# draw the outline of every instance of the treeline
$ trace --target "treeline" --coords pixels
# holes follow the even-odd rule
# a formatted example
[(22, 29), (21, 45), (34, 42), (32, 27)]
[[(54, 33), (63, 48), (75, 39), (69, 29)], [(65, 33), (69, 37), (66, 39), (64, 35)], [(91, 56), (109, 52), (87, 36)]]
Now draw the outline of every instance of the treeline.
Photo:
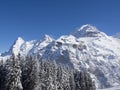
[(38, 60), (37, 57), (33, 56), (35, 57), (28, 56), (25, 58), (21, 57), (20, 54), (19, 54), (16, 58), (14, 54), (5, 62), (4, 63), (1, 59), (0, 66), (0, 90), (96, 90), (95, 85), (95, 84), (92, 80), (90, 76), (86, 71), (80, 72), (77, 71), (72, 69), (69, 66), (59, 65), (55, 63), (57, 62), (53, 61), (46, 61), (42, 59)]

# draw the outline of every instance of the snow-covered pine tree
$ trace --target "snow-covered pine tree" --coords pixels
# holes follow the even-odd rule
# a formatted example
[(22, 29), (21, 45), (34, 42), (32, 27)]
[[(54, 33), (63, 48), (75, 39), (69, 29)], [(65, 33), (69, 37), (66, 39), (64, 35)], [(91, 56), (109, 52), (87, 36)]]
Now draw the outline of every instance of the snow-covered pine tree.
[(58, 90), (57, 85), (57, 68), (58, 68), (57, 64), (55, 60), (53, 60), (53, 62), (52, 72), (53, 80), (53, 86), (54, 84), (53, 90)]
[(3, 60), (1, 60), (0, 63), (0, 90), (6, 90), (6, 86), (5, 88), (6, 82), (5, 83), (6, 80), (5, 76), (7, 75), (7, 71), (5, 67), (5, 63), (4, 65)]
[(57, 84), (58, 90), (64, 90), (63, 87), (63, 67), (62, 69), (61, 65), (59, 65), (57, 71)]
[(27, 56), (25, 62), (25, 67), (22, 72), (23, 72), (22, 75), (22, 80), (23, 90), (35, 90), (37, 86), (38, 80), (38, 62), (35, 57), (33, 60), (32, 56)]
[(74, 74), (75, 78), (76, 88), (75, 90), (96, 90), (95, 85), (95, 84), (92, 80), (92, 79), (89, 74), (88, 72), (84, 71), (82, 72), (77, 72)]
[(14, 54), (13, 53), (10, 59), (7, 63), (6, 67), (8, 71), (7, 73), (6, 80), (6, 84), (7, 90), (23, 90), (22, 84), (21, 81), (21, 74), (20, 61), (17, 59), (16, 59)]
[(46, 74), (45, 67), (45, 63), (46, 63), (41, 57), (40, 61), (39, 70), (39, 90), (46, 90), (46, 86), (44, 82), (45, 82), (45, 72)]
[(25, 58), (23, 56), (22, 57), (20, 53), (18, 53), (17, 58), (20, 62), (21, 71), (23, 68), (25, 68)]
[(42, 75), (42, 68), (41, 61), (42, 63), (42, 58), (40, 58), (39, 61), (39, 66), (38, 79), (38, 90), (42, 90), (42, 84), (40, 83), (42, 83), (41, 79)]
[(69, 82), (70, 74), (70, 67), (67, 65), (68, 66), (62, 65), (63, 68), (64, 66), (63, 70), (62, 74), (63, 72), (62, 76), (63, 74), (62, 78), (63, 76), (62, 81), (63, 85), (62, 85), (64, 90), (70, 90), (70, 80)]
[(45, 85), (46, 83), (47, 90), (53, 90), (53, 85), (54, 87), (53, 83), (53, 79), (52, 74), (53, 70), (52, 69), (52, 65), (49, 59), (47, 63), (46, 61), (46, 80)]
[[(81, 90), (87, 90), (86, 85), (85, 77), (86, 77), (85, 73), (84, 72), (80, 72), (80, 79), (79, 83), (81, 88)], [(88, 90), (89, 90), (89, 89), (88, 88)]]
[(84, 74), (86, 85), (86, 90), (96, 90), (95, 84), (94, 81), (93, 82), (88, 72), (84, 72)]
[(76, 85), (75, 87), (75, 81), (73, 71), (71, 70), (69, 79), (70, 89), (71, 90), (75, 90)]

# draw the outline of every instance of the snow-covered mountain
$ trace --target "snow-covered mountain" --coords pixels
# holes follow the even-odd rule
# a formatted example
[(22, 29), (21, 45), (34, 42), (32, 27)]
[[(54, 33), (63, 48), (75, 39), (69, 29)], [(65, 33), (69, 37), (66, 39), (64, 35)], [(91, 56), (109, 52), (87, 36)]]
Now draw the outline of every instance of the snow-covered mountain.
[(37, 40), (25, 41), (21, 38), (19, 37), (11, 47), (9, 51), (5, 53), (1, 54), (1, 58), (7, 57), (8, 56), (12, 53), (15, 53), (16, 55), (19, 53), (21, 53), (21, 55), (25, 56), (29, 54), (36, 54), (46, 59), (56, 60), (56, 62), (58, 62), (71, 65), (71, 67), (73, 67), (78, 70), (82, 70), (84, 69), (88, 70), (91, 74), (92, 78), (95, 80), (97, 88), (103, 88), (113, 86), (120, 85), (120, 44), (120, 40), (111, 36), (107, 36), (105, 33), (100, 31), (95, 27), (88, 24), (87, 25), (83, 25), (81, 28), (69, 35), (63, 35), (57, 39), (56, 40), (47, 35), (44, 36), (41, 40)]

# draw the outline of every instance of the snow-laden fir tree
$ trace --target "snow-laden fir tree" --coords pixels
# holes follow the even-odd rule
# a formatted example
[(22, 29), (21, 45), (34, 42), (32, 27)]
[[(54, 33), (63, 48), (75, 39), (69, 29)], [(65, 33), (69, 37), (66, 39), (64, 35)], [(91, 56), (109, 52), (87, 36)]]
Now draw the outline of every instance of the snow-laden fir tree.
[(32, 56), (27, 56), (25, 62), (25, 67), (22, 71), (22, 80), (23, 90), (35, 90), (37, 86), (38, 80), (38, 62), (36, 58), (32, 58)]
[(69, 79), (70, 89), (71, 90), (75, 90), (76, 85), (75, 87), (75, 81), (73, 71), (71, 70)]
[(45, 76), (45, 62), (41, 57), (40, 61), (39, 70), (39, 90), (45, 90), (46, 89), (46, 85), (44, 83), (45, 78), (44, 80)]
[(5, 87), (6, 83), (6, 77), (5, 77), (7, 74), (7, 70), (4, 63), (3, 64), (3, 60), (1, 60), (0, 63), (0, 90), (6, 90), (6, 85)]
[(58, 90), (63, 90), (63, 82), (62, 84), (63, 78), (63, 70), (61, 66), (58, 66), (57, 73), (57, 84)]
[(9, 59), (6, 66), (8, 73), (7, 71), (6, 82), (6, 86), (7, 90), (23, 90), (22, 84), (21, 81), (21, 74), (20, 61), (17, 59), (16, 59), (14, 54), (12, 54), (11, 58), (10, 56), (10, 61)]
[(75, 82), (76, 86), (75, 90), (96, 90), (95, 85), (95, 84), (92, 80), (89, 74), (90, 73), (88, 73), (85, 71), (79, 72), (77, 71), (74, 76), (75, 76)]
[(58, 68), (57, 64), (55, 60), (53, 60), (52, 75), (53, 77), (53, 83), (54, 87), (53, 85), (53, 90), (58, 90), (57, 85), (57, 68)]

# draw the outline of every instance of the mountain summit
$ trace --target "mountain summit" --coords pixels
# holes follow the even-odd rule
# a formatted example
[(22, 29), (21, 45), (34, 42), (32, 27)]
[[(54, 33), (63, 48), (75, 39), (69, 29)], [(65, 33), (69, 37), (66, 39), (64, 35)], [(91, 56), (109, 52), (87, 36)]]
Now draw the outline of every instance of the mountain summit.
[(24, 38), (18, 37), (14, 42), (10, 48), (7, 52), (1, 53), (1, 56), (4, 57), (12, 54), (13, 52), (16, 56), (20, 51), (20, 49), (21, 45), (25, 42), (23, 39)]
[(42, 40), (51, 41), (53, 40), (53, 38), (46, 34), (45, 34)]
[(78, 38), (81, 37), (101, 37), (106, 35), (102, 32), (101, 32), (95, 27), (89, 24), (87, 24), (82, 26), (81, 25), (80, 29), (79, 29), (73, 33), (71, 34), (74, 36)]
[(52, 39), (50, 36), (46, 35), (41, 39), (39, 40), (24, 41), (23, 39), (19, 37), (15, 42), (10, 49), (8, 53), (1, 54), (5, 56), (1, 56), (0, 58), (5, 58), (3, 57), (8, 56), (12, 53), (15, 53), (16, 56), (20, 52), (22, 56), (31, 55), (37, 54), (39, 57), (46, 59), (45, 60), (49, 59), (52, 60), (56, 60), (57, 63), (69, 64), (72, 67), (80, 71), (81, 70), (88, 70), (91, 75), (91, 76), (95, 82), (97, 87), (99, 88), (103, 88), (107, 87), (120, 85), (120, 72), (119, 74), (120, 68), (120, 40), (116, 38), (109, 36), (108, 36), (104, 33), (100, 31), (95, 27), (88, 24), (84, 25), (79, 29), (72, 34), (70, 35), (62, 35), (61, 37), (56, 40)]
[(20, 52), (20, 48), (21, 46), (25, 41), (22, 39), (24, 38), (18, 37), (10, 48), (8, 52), (5, 53), (7, 54), (3, 54), (1, 55), (5, 55), (13, 53), (16, 55)]

